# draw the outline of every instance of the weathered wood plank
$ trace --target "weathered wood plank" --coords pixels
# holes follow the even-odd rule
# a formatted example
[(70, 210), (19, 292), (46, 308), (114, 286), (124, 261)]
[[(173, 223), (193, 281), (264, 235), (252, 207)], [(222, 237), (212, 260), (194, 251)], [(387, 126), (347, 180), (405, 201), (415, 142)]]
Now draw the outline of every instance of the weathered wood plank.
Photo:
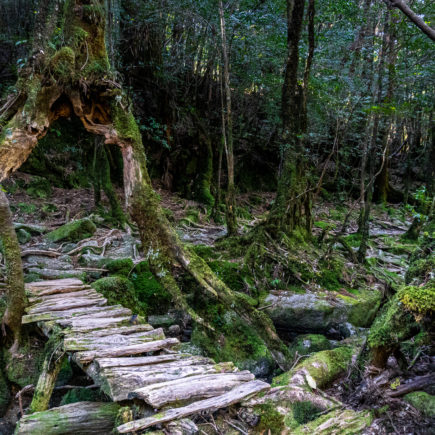
[(36, 290), (26, 288), (26, 290), (30, 292), (34, 297), (38, 297), (52, 295), (57, 295), (73, 293), (91, 288), (91, 286), (82, 284), (82, 285), (62, 287), (52, 287), (44, 289), (45, 288)]
[(86, 316), (92, 316), (93, 318), (104, 317), (131, 316), (131, 310), (125, 308), (120, 305), (114, 306), (81, 307), (79, 307), (74, 309), (61, 311), (53, 311), (46, 313), (41, 313), (28, 315), (24, 315), (22, 319), (22, 323), (47, 322), (65, 319), (79, 319)]
[(120, 406), (115, 403), (79, 402), (58, 407), (42, 412), (36, 412), (28, 415), (24, 415), (18, 423), (15, 433), (17, 435), (38, 435), (42, 434), (53, 435), (78, 434), (83, 435), (108, 435), (113, 434), (116, 419)]
[(228, 372), (232, 372), (235, 370), (234, 365), (224, 364), (191, 365), (179, 366), (155, 365), (149, 366), (110, 368), (105, 369), (99, 374), (104, 392), (112, 397), (113, 401), (118, 401), (127, 400), (130, 393), (138, 388), (167, 382), (190, 377), (195, 376)]
[(170, 409), (159, 413), (153, 416), (123, 424), (117, 428), (119, 433), (124, 433), (140, 431), (152, 426), (195, 414), (205, 410), (209, 410), (213, 412), (218, 409), (225, 408), (241, 401), (252, 395), (266, 390), (270, 388), (269, 384), (259, 380), (254, 380), (238, 386), (223, 395), (196, 402), (184, 407)]
[(178, 338), (168, 338), (167, 339), (154, 341), (137, 345), (113, 347), (110, 349), (91, 351), (77, 352), (75, 356), (81, 364), (85, 364), (91, 362), (95, 358), (113, 357), (120, 356), (125, 356), (145, 353), (160, 350), (164, 348), (169, 348), (179, 344)]
[(225, 373), (195, 376), (175, 380), (147, 386), (136, 390), (129, 394), (129, 399), (138, 398), (143, 400), (154, 408), (159, 408), (174, 402), (200, 400), (224, 394), (242, 383), (250, 381), (256, 377), (248, 371), (243, 371), (234, 373)]
[(35, 314), (46, 313), (54, 311), (60, 311), (69, 310), (73, 308), (78, 308), (92, 306), (101, 306), (106, 304), (107, 300), (101, 296), (96, 297), (82, 298), (72, 298), (50, 302), (51, 303), (43, 303), (39, 304), (26, 308), (26, 312), (29, 314)]
[(188, 358), (191, 359), (195, 359), (197, 358), (204, 362), (208, 361), (212, 361), (211, 359), (199, 356), (191, 356), (188, 354), (163, 354), (165, 355), (160, 355), (141, 357), (130, 357), (108, 358), (99, 358), (95, 359), (95, 362), (101, 369), (111, 367), (125, 367), (134, 366), (151, 365), (175, 361), (183, 361)]
[(73, 328), (68, 330), (66, 336), (72, 336), (84, 334), (90, 334), (94, 337), (101, 337), (108, 336), (114, 334), (128, 335), (136, 333), (144, 333), (144, 335), (151, 337), (159, 337), (163, 335), (164, 339), (164, 334), (162, 328), (153, 329), (152, 325), (146, 324), (139, 324), (137, 325), (116, 327), (101, 329), (94, 329), (86, 327), (80, 328)]
[(29, 303), (32, 304), (46, 302), (59, 300), (64, 299), (67, 297), (72, 298), (70, 297), (76, 298), (102, 296), (92, 288), (88, 288), (86, 289), (81, 289), (70, 294), (66, 293), (62, 293), (62, 297), (57, 294), (39, 295), (37, 296), (29, 297)]
[(126, 316), (104, 317), (97, 317), (93, 315), (93, 316), (68, 319), (61, 319), (56, 321), (59, 325), (64, 326), (69, 326), (76, 329), (84, 327), (90, 328), (91, 327), (94, 329), (105, 328), (117, 326), (128, 326), (132, 315)]
[(158, 340), (163, 340), (165, 337), (162, 330), (160, 335), (149, 336), (144, 333), (134, 333), (129, 335), (115, 334), (100, 337), (94, 336), (90, 333), (88, 334), (72, 335), (65, 337), (64, 344), (66, 351), (88, 351), (109, 348), (112, 346), (130, 346)]

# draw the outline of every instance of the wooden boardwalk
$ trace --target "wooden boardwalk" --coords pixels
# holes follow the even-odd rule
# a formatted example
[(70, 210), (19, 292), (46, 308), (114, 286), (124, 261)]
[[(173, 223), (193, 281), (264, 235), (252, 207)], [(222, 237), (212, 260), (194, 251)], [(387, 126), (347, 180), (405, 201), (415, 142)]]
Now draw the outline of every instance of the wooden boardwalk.
[[(65, 279), (30, 283), (25, 286), (30, 295), (30, 304), (23, 319), (24, 324), (36, 322), (47, 337), (60, 327), (63, 337), (63, 348), (72, 358), (115, 403), (133, 399), (142, 400), (157, 413), (148, 417), (126, 423), (117, 428), (119, 434), (140, 431), (152, 426), (188, 416), (204, 411), (213, 411), (237, 403), (254, 394), (269, 389), (269, 384), (256, 379), (250, 371), (239, 371), (231, 362), (218, 364), (206, 357), (177, 352), (178, 338), (166, 338), (162, 328), (154, 329), (150, 324), (132, 324), (132, 311), (119, 305), (109, 307), (105, 298), (89, 286), (76, 279)], [(22, 417), (18, 433), (26, 433), (26, 420), (32, 415)], [(60, 407), (54, 409), (59, 413)]]

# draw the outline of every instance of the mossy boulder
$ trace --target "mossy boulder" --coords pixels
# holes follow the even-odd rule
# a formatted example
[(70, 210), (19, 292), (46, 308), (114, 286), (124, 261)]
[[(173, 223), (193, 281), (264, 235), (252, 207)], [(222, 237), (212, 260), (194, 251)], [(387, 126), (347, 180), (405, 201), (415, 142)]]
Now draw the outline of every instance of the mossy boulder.
[(104, 266), (108, 271), (110, 275), (116, 275), (120, 276), (127, 277), (133, 269), (134, 264), (131, 258), (124, 258), (118, 259), (109, 260)]
[(354, 332), (354, 327), (368, 327), (373, 321), (380, 305), (381, 293), (375, 289), (370, 291), (359, 291), (354, 294), (333, 293), (325, 292), (314, 293), (310, 292), (302, 293), (291, 291), (273, 291), (265, 298), (264, 305), (268, 306), (266, 311), (279, 329), (291, 331), (336, 334), (347, 336)]
[(16, 230), (18, 240), (20, 244), (24, 244), (29, 242), (31, 239), (31, 234), (25, 230), (23, 229), (20, 229)]
[(296, 356), (296, 351), (298, 355), (305, 355), (325, 350), (328, 350), (332, 348), (332, 344), (324, 335), (318, 334), (303, 334), (305, 335), (300, 335), (293, 341), (289, 347), (289, 350), (292, 356)]
[(128, 279), (118, 276), (112, 276), (99, 279), (92, 284), (92, 286), (95, 290), (103, 295), (107, 300), (109, 305), (120, 304), (127, 308), (130, 308), (135, 314), (146, 315), (146, 311), (147, 307), (145, 303), (141, 302), (137, 297), (134, 286)]
[(47, 234), (46, 236), (49, 241), (54, 242), (66, 241), (71, 242), (77, 242), (84, 239), (92, 236), (95, 232), (97, 228), (93, 222), (87, 218), (77, 220), (66, 224)]
[(289, 382), (293, 374), (300, 370), (306, 370), (314, 380), (318, 388), (326, 387), (330, 384), (346, 371), (351, 361), (353, 353), (353, 347), (338, 347), (337, 349), (321, 351), (314, 354), (301, 362), (292, 370), (274, 378), (273, 385), (287, 385)]
[(422, 391), (415, 391), (404, 396), (404, 400), (420, 411), (426, 416), (431, 418), (435, 417), (435, 396)]

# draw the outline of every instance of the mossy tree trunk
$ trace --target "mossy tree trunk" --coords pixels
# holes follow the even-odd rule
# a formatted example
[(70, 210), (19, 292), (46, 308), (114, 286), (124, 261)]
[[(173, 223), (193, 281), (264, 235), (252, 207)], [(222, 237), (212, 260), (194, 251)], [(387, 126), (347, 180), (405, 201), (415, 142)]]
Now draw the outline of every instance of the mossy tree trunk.
[[(38, 140), (46, 134), (51, 123), (61, 117), (78, 116), (88, 132), (105, 137), (105, 143), (118, 145), (121, 149), (124, 165), (124, 187), (127, 210), (138, 226), (144, 252), (155, 275), (171, 294), (175, 303), (192, 315), (193, 320), (207, 326), (207, 321), (199, 317), (188, 305), (174, 277), (180, 270), (179, 265), (196, 280), (201, 289), (211, 298), (219, 301), (229, 309), (234, 310), (254, 327), (281, 367), (285, 368), (287, 351), (277, 334), (269, 318), (246, 303), (243, 297), (230, 289), (216, 276), (202, 259), (183, 245), (165, 217), (157, 196), (152, 187), (147, 170), (145, 153), (140, 132), (128, 102), (123, 93), (120, 85), (116, 83), (110, 70), (105, 45), (105, 14), (103, 3), (98, 0), (71, 0), (65, 9), (64, 41), (67, 45), (52, 53), (50, 59), (45, 59), (43, 68), (33, 74), (31, 80), (21, 80), (23, 91), (27, 96), (26, 102), (16, 112), (7, 125), (0, 139), (0, 181), (21, 166), (36, 145)], [(50, 56), (50, 49), (45, 52)]]
[(6, 333), (6, 326), (13, 335), (13, 343), (11, 349), (12, 354), (18, 349), (21, 329), (21, 319), (24, 313), (24, 309), (26, 300), (21, 257), (21, 252), (14, 227), (8, 201), (6, 195), (0, 186), (0, 241), (2, 242), (6, 266), (7, 292), (7, 308), (2, 321), (3, 332)]
[[(279, 238), (282, 233), (289, 234), (297, 230), (310, 233), (312, 221), (311, 214), (311, 197), (307, 177), (307, 164), (305, 154), (305, 136), (307, 128), (306, 97), (306, 88), (298, 84), (299, 46), (303, 20), (305, 0), (287, 0), (287, 27), (288, 35), (287, 40), (288, 50), (282, 95), (282, 106), (281, 110), (282, 124), (282, 143), (283, 151), (276, 199), (267, 220), (265, 228), (272, 237)], [(307, 82), (311, 65), (312, 55), (314, 50), (310, 51), (310, 55), (304, 75)], [(310, 48), (314, 41), (310, 40)]]

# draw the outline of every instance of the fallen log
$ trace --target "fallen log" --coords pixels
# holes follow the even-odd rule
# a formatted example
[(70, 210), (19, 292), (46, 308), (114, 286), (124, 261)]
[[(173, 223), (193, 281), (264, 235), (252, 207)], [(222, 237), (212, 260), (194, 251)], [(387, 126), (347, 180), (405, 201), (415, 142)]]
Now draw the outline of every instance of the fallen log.
[(411, 381), (405, 384), (399, 386), (396, 390), (392, 390), (388, 393), (389, 397), (393, 398), (402, 396), (406, 394), (414, 391), (423, 390), (435, 384), (435, 374), (427, 374), (429, 375), (421, 376), (417, 377)]
[(120, 406), (115, 403), (78, 402), (58, 407), (42, 412), (36, 412), (22, 417), (17, 426), (15, 433), (17, 435), (41, 434), (60, 435), (70, 434), (93, 435), (112, 435), (116, 419)]
[(227, 407), (236, 403), (252, 395), (266, 390), (270, 388), (269, 384), (259, 380), (254, 380), (243, 384), (220, 396), (196, 402), (184, 407), (170, 409), (159, 413), (153, 416), (126, 423), (117, 427), (118, 433), (125, 433), (139, 431), (155, 425), (186, 417), (206, 410), (212, 412), (218, 409)]
[(193, 376), (172, 381), (165, 382), (147, 386), (136, 390), (128, 395), (128, 399), (138, 398), (143, 400), (154, 408), (160, 408), (171, 403), (182, 401), (187, 401), (200, 400), (221, 395), (238, 386), (243, 383), (253, 380), (255, 378), (253, 374), (248, 371), (240, 372)]

